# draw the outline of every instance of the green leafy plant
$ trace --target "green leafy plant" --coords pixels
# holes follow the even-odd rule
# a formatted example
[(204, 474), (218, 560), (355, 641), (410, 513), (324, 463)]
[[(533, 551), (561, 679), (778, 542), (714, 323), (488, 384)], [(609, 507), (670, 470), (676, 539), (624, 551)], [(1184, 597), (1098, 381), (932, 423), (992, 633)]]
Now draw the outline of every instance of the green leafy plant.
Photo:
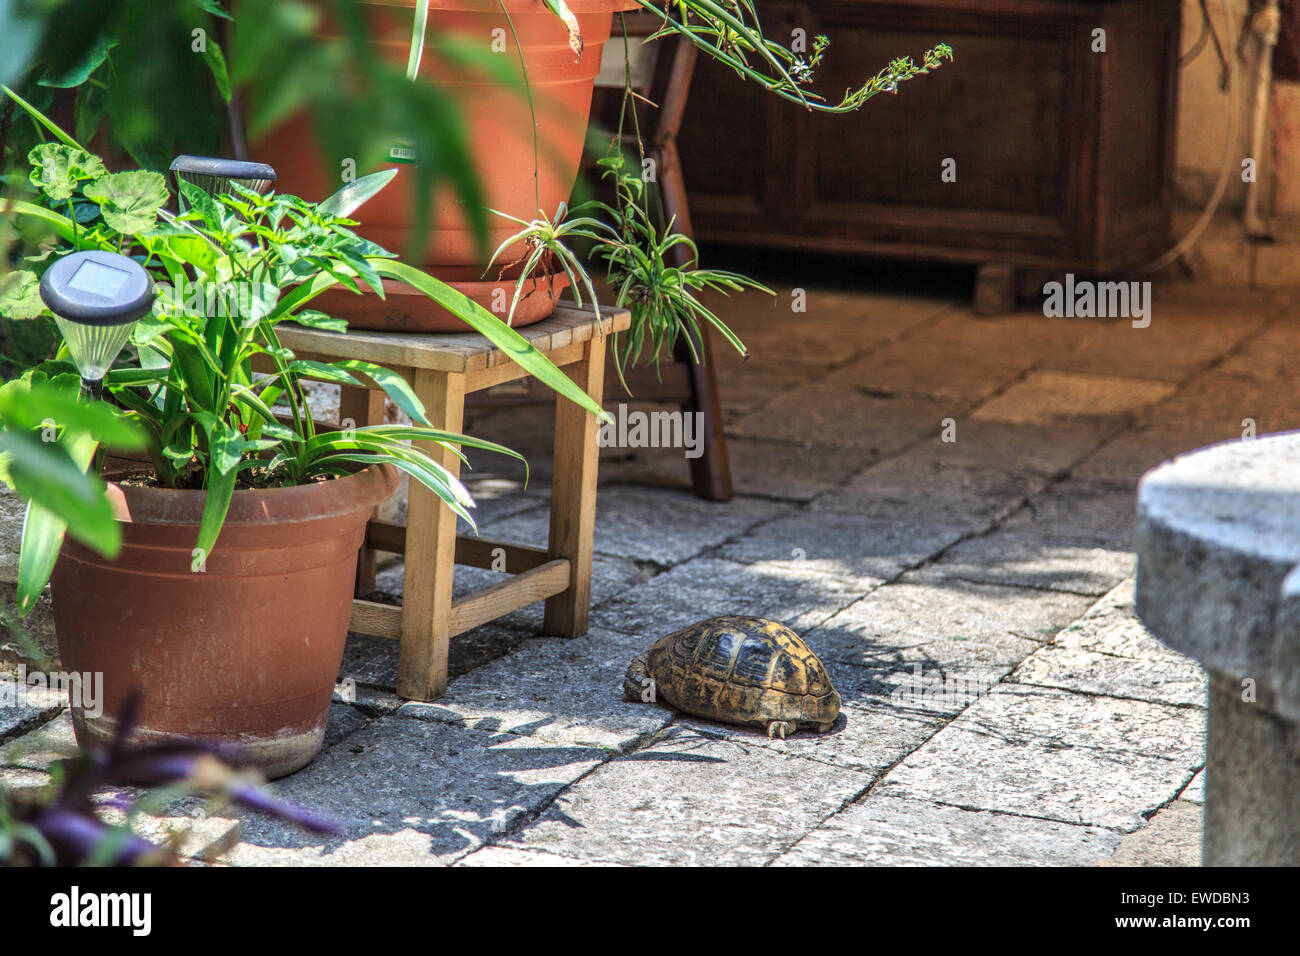
[[(61, 142), (32, 149), (30, 182), (39, 190), (35, 201), (13, 200), (5, 207), (21, 232), (54, 233), (55, 245), (34, 251), (4, 282), (10, 317), (40, 314), (44, 307), (35, 291), (36, 277), (60, 257), (78, 249), (108, 249), (134, 255), (153, 275), (160, 291), (152, 314), (140, 320), (132, 332), (134, 363), (109, 370), (103, 390), (143, 430), (155, 480), (162, 486), (207, 491), (196, 549), (212, 552), (236, 487), (278, 487), (328, 479), (376, 462), (389, 462), (426, 486), (472, 526), (472, 498), (454, 475), (412, 441), (448, 448), (464, 461), (463, 447), (519, 456), (500, 445), (433, 428), (417, 395), (399, 374), (360, 359), (325, 363), (298, 358), (281, 343), (275, 328), (283, 322), (343, 331), (345, 321), (309, 308), (313, 297), (336, 284), (358, 293), (363, 284), (382, 297), (384, 278), (415, 286), (482, 333), (543, 382), (598, 415), (605, 415), (573, 382), (501, 320), (452, 289), (356, 235), (346, 214), (387, 183), (391, 172), (361, 179), (319, 205), (285, 194), (262, 195), (233, 184), (229, 194), (213, 196), (186, 182), (181, 188), (189, 210), (176, 216), (161, 208), (167, 194), (162, 175), (146, 171), (107, 174), (79, 144), (59, 130)], [(415, 423), (318, 430), (302, 384), (310, 379), (346, 385), (377, 384)], [(62, 515), (29, 513), (20, 565), (20, 611), (30, 609), (53, 568)]]
[[(522, 243), (526, 253), (517, 261), (502, 265), (500, 275), (517, 266), (519, 274), (507, 316), (511, 320), (528, 284), (533, 295), (542, 284), (554, 298), (552, 276), (564, 271), (576, 303), (581, 307), (583, 289), (596, 309), (595, 287), (576, 244), (586, 246), (592, 263), (603, 265), (618, 307), (629, 309), (633, 318), (627, 334), (615, 348), (615, 366), (626, 391), (626, 369), (648, 352), (655, 364), (683, 337), (693, 361), (700, 362), (699, 345), (703, 322), (717, 330), (741, 355), (748, 355), (742, 340), (700, 299), (703, 292), (726, 294), (748, 288), (773, 294), (765, 285), (736, 272), (701, 268), (697, 246), (690, 237), (675, 231), (674, 220), (659, 226), (652, 212), (646, 181), (637, 175), (622, 148), (624, 121), (631, 115), (641, 162), (646, 158), (635, 107), (626, 25), (623, 20), (626, 79), (618, 126), (607, 155), (599, 161), (603, 178), (613, 184), (614, 205), (594, 200), (570, 209), (563, 203), (551, 218), (541, 210), (531, 222), (491, 209), (522, 227), (495, 251), (488, 268), (509, 248)], [(672, 33), (681, 34), (705, 52), (778, 95), (817, 110), (840, 113), (860, 109), (873, 95), (898, 91), (898, 84), (933, 70), (954, 56), (945, 43), (926, 51), (919, 66), (906, 56), (893, 61), (835, 105), (806, 90), (831, 43), (825, 35), (817, 35), (807, 60), (763, 35), (755, 10), (746, 0), (674, 0), (661, 6), (642, 0), (641, 7), (663, 18), (663, 27), (646, 41)], [(582, 39), (564, 0), (548, 0), (547, 5), (569, 28), (572, 48), (581, 57)], [(412, 60), (416, 63), (424, 26), (417, 15), (412, 38)], [(502, 0), (498, 0), (508, 22), (510, 16)], [(525, 91), (532, 105), (525, 74)]]
[[(695, 362), (701, 361), (697, 346), (703, 333), (701, 322), (713, 326), (742, 356), (748, 353), (741, 339), (699, 299), (699, 292), (712, 291), (724, 294), (749, 288), (773, 295), (773, 291), (759, 282), (738, 273), (700, 267), (697, 247), (689, 237), (675, 231), (672, 219), (661, 230), (647, 209), (644, 180), (628, 171), (627, 157), (619, 151), (600, 160), (606, 178), (613, 179), (617, 205), (613, 207), (596, 200), (586, 206), (603, 211), (615, 224), (611, 229), (615, 238), (596, 244), (591, 255), (606, 265), (606, 278), (615, 293), (615, 305), (629, 309), (633, 318), (625, 339), (616, 346), (615, 357), (621, 380), (629, 363), (637, 363), (647, 346), (656, 366), (664, 353), (672, 349), (682, 335)], [(677, 246), (686, 251), (686, 256), (674, 256)]]

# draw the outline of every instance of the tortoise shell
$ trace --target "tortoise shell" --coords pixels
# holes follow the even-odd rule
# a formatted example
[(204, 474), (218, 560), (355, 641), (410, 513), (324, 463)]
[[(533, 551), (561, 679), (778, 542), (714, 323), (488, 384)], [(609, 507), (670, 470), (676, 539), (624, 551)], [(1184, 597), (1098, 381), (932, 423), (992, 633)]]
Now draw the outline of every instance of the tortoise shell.
[(841, 701), (821, 661), (796, 633), (779, 623), (755, 617), (727, 616), (702, 621), (666, 636), (632, 662), (625, 680), (625, 692), (630, 699), (648, 700), (661, 699), (683, 711), (717, 721), (766, 726), (770, 735), (783, 737), (801, 726), (812, 726), (822, 732), (828, 731), (838, 715)]

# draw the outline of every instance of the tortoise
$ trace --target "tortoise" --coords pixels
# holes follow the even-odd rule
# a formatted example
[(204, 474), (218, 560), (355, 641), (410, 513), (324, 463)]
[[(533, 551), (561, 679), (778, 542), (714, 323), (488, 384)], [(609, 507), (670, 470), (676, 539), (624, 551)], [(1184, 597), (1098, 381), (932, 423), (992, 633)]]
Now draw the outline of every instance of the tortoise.
[(749, 616), (725, 616), (705, 620), (665, 636), (631, 662), (624, 681), (625, 699), (651, 702), (660, 697), (681, 711), (718, 721), (766, 727), (768, 736), (784, 738), (805, 725), (824, 733), (830, 730), (839, 713), (841, 700), (820, 660), (795, 632), (777, 622)]

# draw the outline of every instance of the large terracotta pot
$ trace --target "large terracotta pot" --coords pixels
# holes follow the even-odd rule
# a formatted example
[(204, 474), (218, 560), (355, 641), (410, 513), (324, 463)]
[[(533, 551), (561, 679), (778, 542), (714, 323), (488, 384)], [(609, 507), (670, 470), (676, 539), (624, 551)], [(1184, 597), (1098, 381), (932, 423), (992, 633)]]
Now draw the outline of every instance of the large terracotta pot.
[[(502, 60), (517, 72), (521, 48), (537, 117), (536, 154), (529, 105), (522, 92), (448, 67), (427, 47), (419, 77), (455, 98), (463, 111), (474, 161), (488, 207), (528, 220), (537, 215), (538, 204), (548, 217), (569, 197), (578, 173), (603, 46), (610, 38), (613, 11), (637, 8), (635, 0), (568, 0), (578, 19), (585, 45), (580, 61), (570, 49), (566, 27), (540, 0), (505, 0), (510, 22), (496, 0), (431, 0), (427, 36), (461, 34), (478, 43), (503, 42)], [(501, 310), (501, 288), (513, 289), (513, 282), (498, 282), (498, 268), (523, 256), (523, 245), (505, 252), (486, 278), (483, 257), (452, 190), (437, 193), (428, 212), (431, 225), (420, 266), (489, 309)], [(321, 200), (343, 185), (339, 170), (327, 170), (310, 146), (316, 142), (312, 115), (299, 113), (252, 146), (252, 155), (277, 169), (277, 189), (312, 200)], [(397, 283), (386, 283), (392, 302), (335, 289), (316, 299), (316, 306), (345, 318), (355, 327), (434, 331), (465, 331), (465, 324), (421, 295)], [(394, 181), (357, 211), (360, 234), (403, 256), (412, 243), (414, 175), (410, 164), (390, 163), (399, 173)], [(389, 61), (406, 65), (415, 0), (360, 0), (369, 15), (373, 42)], [(555, 305), (546, 283), (520, 305), (513, 324), (521, 325), (548, 317)], [(521, 227), (503, 218), (489, 217), (488, 254)]]
[(63, 666), (69, 672), (103, 674), (102, 715), (74, 705), (72, 713), (77, 738), (83, 745), (111, 740), (120, 706), (134, 688), (142, 692), (141, 740), (192, 738), (238, 748), (242, 761), (275, 778), (308, 764), (320, 748), (345, 644), (358, 552), (371, 509), (397, 488), (397, 474), (390, 465), (376, 465), (342, 478), (285, 489), (236, 491), (216, 547), (198, 572), (193, 554), (205, 493), (110, 483), (108, 493), (125, 540), (118, 558), (111, 563), (68, 538), (52, 578), (55, 625)]

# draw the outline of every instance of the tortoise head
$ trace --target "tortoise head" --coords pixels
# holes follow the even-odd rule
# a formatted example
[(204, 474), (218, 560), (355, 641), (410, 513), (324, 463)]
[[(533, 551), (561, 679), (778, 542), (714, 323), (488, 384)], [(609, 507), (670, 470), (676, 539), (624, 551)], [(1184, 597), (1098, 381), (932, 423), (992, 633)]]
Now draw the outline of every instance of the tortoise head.
[(654, 682), (649, 673), (647, 654), (642, 654), (633, 659), (627, 671), (624, 682), (624, 698), (629, 701), (644, 702), (655, 702)]

